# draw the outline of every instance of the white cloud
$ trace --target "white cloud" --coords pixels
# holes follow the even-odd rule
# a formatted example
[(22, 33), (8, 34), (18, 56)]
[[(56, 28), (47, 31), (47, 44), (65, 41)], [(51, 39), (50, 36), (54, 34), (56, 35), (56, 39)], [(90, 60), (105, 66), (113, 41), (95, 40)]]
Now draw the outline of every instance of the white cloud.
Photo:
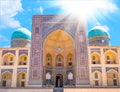
[(3, 39), (0, 41), (8, 42), (9, 41), (5, 36), (1, 35), (0, 34), (0, 39)]
[(98, 8), (102, 13), (107, 14), (115, 11), (119, 9), (118, 8), (117, 5), (110, 0), (103, 0), (103, 2), (101, 2), (101, 6), (98, 7)]
[(12, 27), (10, 28), (15, 28), (20, 27), (20, 22), (13, 17), (5, 16), (0, 16), (1, 17), (0, 22), (0, 29), (5, 28)]
[(22, 4), (21, 5), (21, 0), (0, 0), (1, 5), (0, 8), (1, 6), (0, 15), (0, 29), (3, 28), (9, 28), (7, 27), (15, 28), (20, 27), (20, 23), (15, 17), (18, 13), (19, 12), (23, 11)]
[(43, 7), (40, 6), (39, 9), (40, 14), (43, 14)]
[(33, 7), (33, 11), (41, 14), (42, 16), (44, 9), (41, 5), (40, 7), (34, 8)]
[(102, 12), (102, 14), (106, 14), (116, 11), (114, 10), (118, 10), (118, 9), (117, 5), (113, 2), (111, 1), (113, 0), (55, 0), (53, 4), (51, 5), (58, 7), (60, 7), (63, 12), (71, 13), (72, 14), (77, 15), (81, 15), (85, 16), (85, 15), (89, 16), (89, 14), (96, 14), (98, 11), (101, 15)]

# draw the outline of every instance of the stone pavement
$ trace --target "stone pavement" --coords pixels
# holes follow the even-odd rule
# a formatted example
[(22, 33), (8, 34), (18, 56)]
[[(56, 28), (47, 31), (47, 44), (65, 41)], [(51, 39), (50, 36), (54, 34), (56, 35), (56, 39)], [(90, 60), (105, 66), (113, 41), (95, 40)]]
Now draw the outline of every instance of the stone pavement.
[(12, 88), (14, 89), (10, 88), (11, 89), (7, 88), (3, 88), (1, 89), (0, 87), (0, 92), (120, 92), (120, 88), (67, 88), (61, 89), (63, 88), (58, 89), (60, 88), (53, 88), (55, 89), (50, 88), (52, 89), (46, 88), (47, 89), (43, 88)]
[(120, 88), (66, 88), (65, 87), (64, 92), (120, 92)]

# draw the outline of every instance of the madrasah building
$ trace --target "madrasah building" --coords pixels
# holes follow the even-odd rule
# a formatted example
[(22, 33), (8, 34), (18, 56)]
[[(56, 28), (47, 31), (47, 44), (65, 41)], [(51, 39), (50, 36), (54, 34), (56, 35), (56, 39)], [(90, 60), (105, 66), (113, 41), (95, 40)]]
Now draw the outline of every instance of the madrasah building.
[(11, 36), (11, 47), (7, 48), (0, 48), (0, 86), (5, 88), (28, 87), (40, 87), (45, 88), (50, 87), (54, 88), (55, 87), (63, 87), (61, 88), (69, 87), (67, 88), (74, 87), (120, 87), (120, 46), (110, 46), (110, 36), (108, 32), (104, 27), (99, 25), (94, 27), (90, 30), (88, 30), (88, 35), (85, 23), (78, 23), (78, 20), (75, 18), (68, 18), (67, 16), (61, 15), (55, 16), (57, 15), (34, 15), (32, 21), (32, 35), (28, 30), (24, 30), (24, 28), (17, 29)]

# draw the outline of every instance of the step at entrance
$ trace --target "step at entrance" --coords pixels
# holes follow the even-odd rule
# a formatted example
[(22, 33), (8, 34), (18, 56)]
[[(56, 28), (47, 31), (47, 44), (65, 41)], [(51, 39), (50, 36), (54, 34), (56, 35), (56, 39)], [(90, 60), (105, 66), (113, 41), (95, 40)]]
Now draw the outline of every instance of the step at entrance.
[(63, 92), (63, 88), (54, 88), (54, 91), (52, 92)]

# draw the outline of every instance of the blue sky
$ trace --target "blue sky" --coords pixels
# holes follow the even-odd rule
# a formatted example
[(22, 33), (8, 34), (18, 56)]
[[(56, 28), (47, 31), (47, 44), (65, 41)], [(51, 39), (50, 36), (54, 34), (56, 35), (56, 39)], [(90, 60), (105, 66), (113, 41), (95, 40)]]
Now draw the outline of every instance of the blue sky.
[[(32, 31), (32, 17), (33, 15), (52, 14), (68, 14), (64, 10), (60, 5), (54, 5), (55, 1), (57, 3), (58, 0), (0, 0), (0, 47), (9, 47), (10, 45), (11, 36), (14, 31), (18, 28), (22, 27), (26, 28), (31, 31)], [(120, 46), (120, 0), (106, 0), (107, 2), (111, 2), (107, 4), (106, 5), (106, 12), (105, 10), (98, 12), (100, 11), (95, 12), (98, 14), (91, 15), (91, 16), (87, 18), (87, 31), (88, 31), (92, 28), (97, 24), (99, 23), (100, 25), (105, 26), (108, 30), (109, 28), (108, 32), (110, 33), (111, 41), (111, 45), (114, 46)], [(115, 6), (115, 10), (113, 6)], [(75, 10), (78, 12), (80, 11)], [(110, 7), (109, 4), (111, 5)], [(72, 0), (68, 0), (70, 1)], [(71, 6), (72, 8), (72, 5)]]

